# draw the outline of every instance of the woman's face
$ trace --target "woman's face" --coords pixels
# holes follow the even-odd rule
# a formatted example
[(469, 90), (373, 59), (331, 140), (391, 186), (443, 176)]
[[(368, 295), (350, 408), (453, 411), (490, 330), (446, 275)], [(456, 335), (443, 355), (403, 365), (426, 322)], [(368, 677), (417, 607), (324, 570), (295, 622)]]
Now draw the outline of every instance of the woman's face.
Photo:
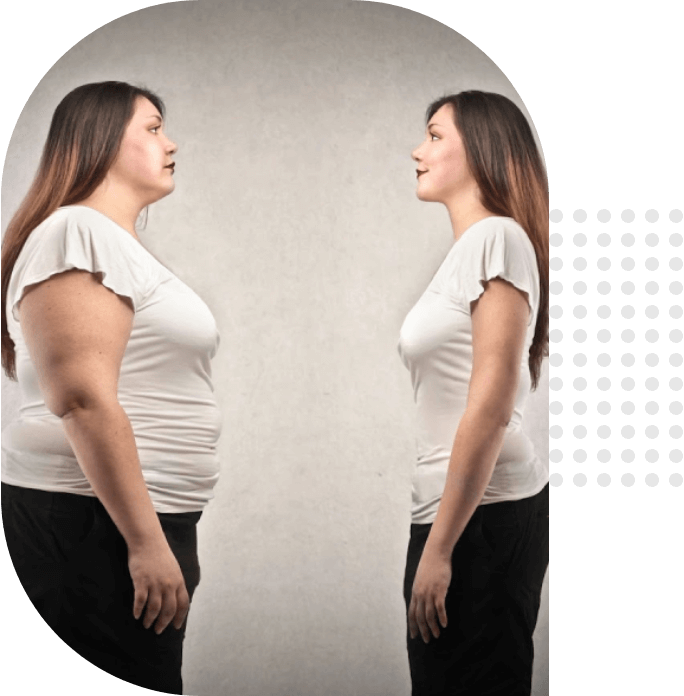
[(412, 158), (417, 162), (417, 195), (420, 200), (445, 203), (465, 194), (477, 191), (477, 186), (467, 163), (465, 148), (461, 137), (455, 125), (453, 108), (449, 103), (439, 109), (430, 120), (426, 128), (426, 138), (412, 153)]
[(162, 117), (156, 107), (145, 97), (137, 97), (132, 117), (126, 128), (117, 157), (108, 174), (109, 179), (126, 188), (146, 205), (156, 201), (172, 192), (175, 186), (173, 178), (174, 165), (173, 156), (177, 149), (177, 145), (164, 134)]

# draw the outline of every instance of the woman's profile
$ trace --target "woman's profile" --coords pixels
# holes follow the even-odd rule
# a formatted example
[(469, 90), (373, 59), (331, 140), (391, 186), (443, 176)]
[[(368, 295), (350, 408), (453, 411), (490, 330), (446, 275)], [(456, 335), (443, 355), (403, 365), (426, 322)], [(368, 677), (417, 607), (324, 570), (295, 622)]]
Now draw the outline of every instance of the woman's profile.
[(471, 90), (442, 98), (428, 107), (425, 141), (411, 154), (417, 165), (417, 195), (420, 200), (442, 203), (448, 210), (455, 243), (402, 326), (398, 350), (411, 375), (417, 411), (417, 464), (413, 480), (412, 519), (404, 586), (408, 625), (407, 647), (414, 695), (521, 695), (531, 693), (534, 633), (548, 558), (548, 471), (521, 426), (527, 395), (539, 382), (542, 361), (548, 346), (548, 193), (545, 171), (529, 125), (520, 110), (505, 96)]
[(136, 222), (143, 209), (174, 191), (175, 145), (164, 132), (164, 105), (154, 93), (119, 81), (87, 84), (72, 90), (56, 107), (34, 183), (8, 226), (2, 246), (2, 364), (7, 374), (18, 381), (21, 391), (20, 419), (3, 432), (2, 513), (9, 552), (21, 582), (36, 609), (56, 634), (78, 653), (103, 670), (139, 686), (170, 693), (182, 693), (182, 646), (190, 600), (199, 582), (196, 525), (218, 478), (216, 446), (220, 431), (220, 415), (214, 399), (210, 363), (219, 344), (214, 318), (203, 301), (145, 249), (136, 232)]

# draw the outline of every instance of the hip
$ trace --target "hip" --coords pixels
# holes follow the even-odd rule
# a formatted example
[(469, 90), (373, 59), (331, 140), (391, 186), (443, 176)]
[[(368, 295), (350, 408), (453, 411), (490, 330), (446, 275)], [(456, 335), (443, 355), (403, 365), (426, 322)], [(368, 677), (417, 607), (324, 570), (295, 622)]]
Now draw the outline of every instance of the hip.
[[(180, 513), (201, 511), (213, 496), (213, 489), (219, 479), (220, 465), (216, 452), (182, 456), (177, 453), (172, 453), (160, 458), (144, 449), (139, 451), (142, 474), (154, 507), (157, 513)], [(2, 482), (17, 488), (84, 498), (96, 498), (95, 494), (75, 456), (62, 456), (54, 453), (40, 454), (13, 449), (3, 444)]]
[[(452, 555), (453, 589), (465, 591), (472, 588), (483, 588), (499, 581), (505, 585), (512, 581), (514, 586), (521, 579), (524, 592), (525, 578), (531, 572), (533, 577), (542, 576), (548, 564), (549, 516), (549, 487), (548, 482), (537, 494), (521, 499), (479, 505), (470, 519), (454, 548)], [(416, 568), (432, 527), (431, 523), (417, 524), (413, 522), (411, 526), (407, 558), (407, 566)]]
[[(51, 568), (55, 578), (76, 573), (81, 577), (97, 574), (115, 576), (122, 573), (127, 578), (127, 547), (123, 537), (100, 501), (97, 497), (58, 492), (51, 492), (11, 485), (3, 482), (1, 486), (2, 515), (9, 551), (20, 578), (23, 572), (35, 573), (38, 568)], [(192, 592), (199, 582), (199, 563), (197, 555), (197, 526), (202, 512), (156, 513), (171, 550), (177, 558), (185, 579), (188, 591)]]

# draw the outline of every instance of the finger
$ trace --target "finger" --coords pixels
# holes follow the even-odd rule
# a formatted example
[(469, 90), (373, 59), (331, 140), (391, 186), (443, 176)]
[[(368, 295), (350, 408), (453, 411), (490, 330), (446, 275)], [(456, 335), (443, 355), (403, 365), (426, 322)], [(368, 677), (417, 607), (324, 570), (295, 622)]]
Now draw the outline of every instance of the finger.
[(177, 609), (177, 604), (176, 591), (172, 589), (166, 592), (163, 597), (161, 610), (155, 624), (155, 631), (157, 635), (161, 634), (175, 616)]
[(409, 633), (411, 639), (415, 639), (419, 632), (418, 625), (416, 619), (416, 605), (415, 598), (413, 595), (409, 607), (408, 615)]
[(148, 588), (135, 586), (134, 591), (133, 616), (137, 621), (141, 615), (148, 598)]
[(162, 596), (159, 590), (154, 590), (148, 594), (147, 607), (144, 618), (143, 624), (146, 629), (149, 629), (159, 614), (162, 607)]
[(437, 605), (437, 613), (439, 617), (439, 623), (442, 624), (442, 628), (446, 628), (447, 621), (446, 610), (446, 597), (440, 601)]
[(425, 613), (426, 621), (429, 630), (435, 638), (439, 638), (440, 630), (437, 620), (437, 616), (435, 607), (434, 602), (431, 600), (426, 603)]
[(416, 619), (419, 631), (424, 642), (428, 644), (430, 636), (429, 628), (426, 620), (425, 605), (424, 600), (418, 599), (416, 603)]
[(176, 629), (180, 629), (182, 626), (188, 614), (190, 601), (189, 600), (189, 596), (184, 582), (178, 589), (176, 594), (177, 604), (177, 608), (175, 616), (173, 620), (173, 624)]

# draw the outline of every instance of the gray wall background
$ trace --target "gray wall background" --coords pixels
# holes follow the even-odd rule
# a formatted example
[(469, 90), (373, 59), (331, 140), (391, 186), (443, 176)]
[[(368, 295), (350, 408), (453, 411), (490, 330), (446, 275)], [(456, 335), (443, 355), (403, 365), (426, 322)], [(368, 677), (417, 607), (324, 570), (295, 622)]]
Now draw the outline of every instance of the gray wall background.
[[(403, 566), (409, 528), (410, 480), (414, 457), (412, 397), (409, 378), (396, 353), (399, 326), (453, 242), (446, 210), (417, 200), (411, 151), (423, 137), (423, 113), (430, 100), (469, 87), (501, 92), (523, 105), (503, 73), (478, 49), (454, 31), (422, 15), (386, 4), (333, 0), (198, 1), (161, 5), (123, 17), (88, 36), (60, 59), (36, 88), (20, 117), (9, 146), (2, 187), (3, 230), (30, 184), (54, 107), (69, 89), (86, 82), (120, 78), (159, 91), (168, 106), (167, 131), (179, 145), (175, 193), (152, 208), (142, 238), (148, 247), (206, 300), (217, 318), (223, 341), (214, 365), (216, 390), (225, 418), (221, 444), (222, 478), (199, 526), (202, 577), (189, 620), (185, 662), (186, 692), (200, 696), (398, 695), (411, 693), (404, 646)], [(531, 396), (525, 421), (541, 457), (548, 456), (548, 378), (546, 368), (539, 390)], [(535, 696), (548, 694), (548, 596), (546, 586), (536, 639)], [(17, 416), (18, 389), (3, 377), (3, 425)]]

